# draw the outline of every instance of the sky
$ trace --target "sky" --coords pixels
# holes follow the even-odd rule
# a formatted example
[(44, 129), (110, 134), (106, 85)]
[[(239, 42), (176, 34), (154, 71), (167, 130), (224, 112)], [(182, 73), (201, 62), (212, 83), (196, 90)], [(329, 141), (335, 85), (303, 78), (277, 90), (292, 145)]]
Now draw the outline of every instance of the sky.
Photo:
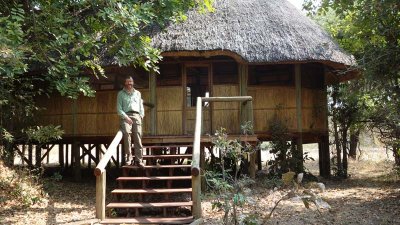
[(291, 3), (297, 8), (301, 10), (302, 8), (302, 6), (303, 0), (287, 0)]

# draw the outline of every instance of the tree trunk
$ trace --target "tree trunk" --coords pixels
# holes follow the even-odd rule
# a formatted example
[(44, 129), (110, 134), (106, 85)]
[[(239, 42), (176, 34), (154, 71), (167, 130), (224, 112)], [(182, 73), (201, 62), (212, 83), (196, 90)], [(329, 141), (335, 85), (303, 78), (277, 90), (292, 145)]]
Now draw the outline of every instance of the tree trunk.
[(341, 153), (341, 147), (340, 143), (338, 127), (337, 120), (337, 115), (335, 115), (335, 111), (333, 109), (337, 102), (338, 88), (338, 87), (336, 84), (333, 88), (332, 97), (332, 101), (331, 105), (333, 113), (332, 115), (332, 119), (334, 130), (334, 139), (336, 149), (337, 169), (337, 175), (338, 175), (342, 174), (343, 170), (342, 160)]
[(400, 167), (400, 148), (396, 147), (393, 147), (393, 153), (395, 160), (395, 165), (399, 167)]
[(347, 178), (348, 163), (347, 144), (347, 140), (348, 130), (347, 128), (343, 128), (342, 133), (342, 142), (343, 158), (342, 163), (343, 161), (343, 171), (342, 176), (345, 178)]
[(357, 152), (356, 154), (356, 152), (359, 142), (360, 129), (356, 129), (358, 130), (351, 130), (350, 133), (350, 140), (349, 157), (356, 159)]

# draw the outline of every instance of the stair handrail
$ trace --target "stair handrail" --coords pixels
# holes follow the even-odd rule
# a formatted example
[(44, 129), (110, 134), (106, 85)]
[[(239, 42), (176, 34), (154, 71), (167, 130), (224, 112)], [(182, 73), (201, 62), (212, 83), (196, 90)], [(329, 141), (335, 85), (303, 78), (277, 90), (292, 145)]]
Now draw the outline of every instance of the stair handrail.
[(117, 148), (121, 140), (122, 140), (123, 134), (121, 130), (119, 130), (116, 134), (113, 140), (107, 149), (105, 153), (98, 164), (97, 165), (94, 171), (94, 175), (96, 176), (96, 218), (103, 220), (105, 219), (105, 207), (106, 185), (106, 169), (105, 169), (111, 158), (117, 151)]
[(246, 104), (247, 110), (247, 120), (253, 122), (253, 115), (252, 96), (233, 96), (231, 97), (197, 97), (196, 108), (196, 117), (194, 137), (193, 150), (191, 167), (192, 183), (192, 193), (193, 211), (193, 215), (195, 219), (202, 218), (201, 199), (201, 178), (200, 174), (201, 170), (200, 165), (200, 145), (202, 121), (202, 108), (203, 102), (227, 102), (234, 101), (245, 102), (245, 103), (249, 102), (249, 104)]

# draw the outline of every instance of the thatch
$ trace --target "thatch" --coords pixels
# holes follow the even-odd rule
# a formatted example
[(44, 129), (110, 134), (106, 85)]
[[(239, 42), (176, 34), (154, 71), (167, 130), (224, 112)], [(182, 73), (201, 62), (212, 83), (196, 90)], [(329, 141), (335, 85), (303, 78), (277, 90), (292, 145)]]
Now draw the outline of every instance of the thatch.
[(318, 61), (346, 65), (354, 65), (355, 61), (352, 56), (344, 52), (323, 29), (293, 6), (287, 0), (215, 0), (215, 12), (202, 14), (195, 10), (190, 11), (186, 21), (168, 26), (165, 31), (161, 32), (154, 31), (153, 46), (159, 48), (164, 52), (191, 51), (209, 51), (222, 50), (222, 52), (234, 52), (250, 63), (271, 63), (302, 61)]

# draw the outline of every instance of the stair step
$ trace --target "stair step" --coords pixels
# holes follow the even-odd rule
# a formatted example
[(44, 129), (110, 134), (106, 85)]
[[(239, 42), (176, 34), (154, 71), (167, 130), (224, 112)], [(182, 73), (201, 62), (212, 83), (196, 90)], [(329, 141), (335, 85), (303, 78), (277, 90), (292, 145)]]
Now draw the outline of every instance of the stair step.
[(134, 181), (151, 180), (189, 180), (193, 177), (189, 176), (153, 176), (151, 177), (119, 177), (118, 176), (117, 181)]
[(192, 156), (192, 154), (172, 154), (174, 155), (168, 154), (164, 154), (166, 155), (143, 155), (144, 160), (145, 159), (162, 158), (191, 158)]
[[(173, 164), (175, 165), (147, 165), (143, 168), (154, 169), (171, 168), (189, 168), (192, 166), (190, 165), (179, 165)], [(135, 165), (131, 166), (129, 166), (131, 165), (127, 165), (122, 167), (122, 168), (133, 169), (141, 168)]]
[(154, 194), (161, 193), (159, 194), (166, 193), (187, 193), (192, 192), (192, 188), (177, 188), (175, 189), (115, 189), (110, 193), (115, 194)]
[(154, 145), (144, 146), (142, 147), (146, 149), (149, 148), (169, 148), (184, 147), (193, 147), (193, 145), (191, 144), (187, 144), (189, 145)]
[(134, 218), (105, 218), (107, 219), (101, 221), (100, 223), (103, 224), (152, 224), (185, 224), (193, 222), (194, 219), (192, 215), (188, 217), (169, 217), (161, 218), (163, 217), (157, 218), (138, 217)]
[(194, 202), (190, 201), (186, 201), (188, 202), (164, 202), (146, 203), (142, 202), (134, 203), (119, 203), (121, 202), (115, 203), (110, 203), (105, 207), (110, 208), (140, 208), (159, 207), (175, 207), (188, 206), (192, 206)]

